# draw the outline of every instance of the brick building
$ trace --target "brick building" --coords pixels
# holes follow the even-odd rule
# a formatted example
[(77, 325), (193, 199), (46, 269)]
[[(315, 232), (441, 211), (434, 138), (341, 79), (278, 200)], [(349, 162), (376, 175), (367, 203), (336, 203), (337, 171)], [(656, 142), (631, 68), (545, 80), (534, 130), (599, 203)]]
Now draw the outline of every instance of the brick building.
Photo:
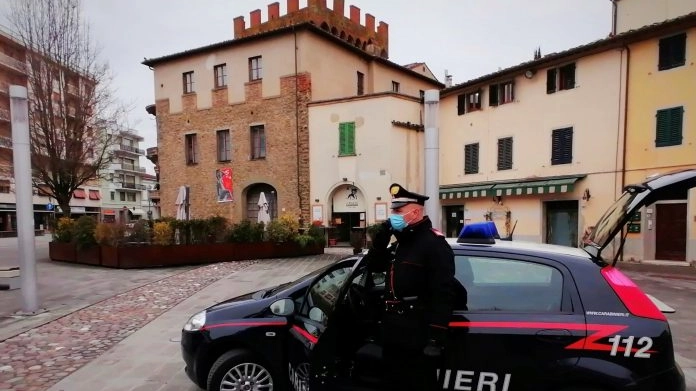
[[(188, 187), (189, 218), (199, 218), (218, 214), (234, 221), (245, 219), (256, 220), (261, 193), (266, 198), (272, 219), (287, 212), (309, 221), (311, 208), (319, 199), (311, 188), (310, 178), (321, 178), (321, 172), (331, 172), (333, 176), (346, 175), (334, 167), (338, 164), (355, 167), (360, 157), (354, 153), (333, 164), (328, 155), (337, 155), (338, 148), (316, 156), (310, 153), (310, 134), (338, 138), (340, 130), (337, 120), (362, 123), (365, 119), (349, 110), (355, 100), (363, 101), (388, 95), (410, 102), (416, 114), (407, 116), (417, 122), (421, 91), (442, 86), (424, 66), (403, 67), (388, 60), (388, 25), (381, 21), (377, 27), (374, 16), (366, 13), (363, 25), (360, 8), (351, 6), (346, 18), (344, 0), (334, 0), (332, 9), (327, 8), (326, 0), (309, 0), (307, 7), (300, 9), (298, 0), (287, 0), (287, 14), (281, 16), (278, 2), (268, 5), (268, 20), (262, 23), (260, 10), (251, 11), (249, 27), (241, 16), (234, 19), (234, 39), (157, 58), (147, 59), (142, 63), (154, 69), (155, 104), (146, 109), (157, 118), (158, 147), (157, 166), (159, 172), (161, 208), (163, 216), (176, 216), (178, 189)], [(322, 203), (330, 199), (340, 183), (358, 185), (355, 175), (351, 179), (321, 180), (333, 190), (320, 189)], [(369, 186), (381, 186), (385, 197), (389, 179), (406, 178), (400, 175), (395, 178), (385, 176), (384, 183), (372, 181)], [(323, 107), (322, 118), (311, 121), (312, 106)], [(325, 142), (315, 140), (313, 145), (323, 149)]]

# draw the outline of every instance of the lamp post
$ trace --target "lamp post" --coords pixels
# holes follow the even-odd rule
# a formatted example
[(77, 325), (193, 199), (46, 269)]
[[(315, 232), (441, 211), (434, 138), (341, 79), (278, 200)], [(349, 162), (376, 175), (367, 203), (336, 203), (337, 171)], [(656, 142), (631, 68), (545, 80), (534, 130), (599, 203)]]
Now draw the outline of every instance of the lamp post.
[(14, 169), (18, 238), (20, 265), (20, 285), (22, 300), (22, 312), (34, 315), (38, 310), (35, 247), (31, 162), (30, 155), (30, 141), (28, 111), (28, 91), (26, 87), (12, 84), (9, 89)]

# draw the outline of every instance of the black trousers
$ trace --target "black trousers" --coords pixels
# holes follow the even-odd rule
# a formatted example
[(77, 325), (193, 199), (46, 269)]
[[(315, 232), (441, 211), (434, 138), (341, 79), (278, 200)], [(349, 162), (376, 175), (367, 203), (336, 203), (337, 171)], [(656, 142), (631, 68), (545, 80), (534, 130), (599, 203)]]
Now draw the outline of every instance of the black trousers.
[(383, 360), (385, 372), (383, 389), (391, 391), (432, 391), (437, 390), (437, 375), (436, 371), (438, 364), (435, 360), (426, 357), (423, 352), (427, 339), (426, 326), (419, 315), (415, 314), (410, 315), (386, 314), (383, 320)]

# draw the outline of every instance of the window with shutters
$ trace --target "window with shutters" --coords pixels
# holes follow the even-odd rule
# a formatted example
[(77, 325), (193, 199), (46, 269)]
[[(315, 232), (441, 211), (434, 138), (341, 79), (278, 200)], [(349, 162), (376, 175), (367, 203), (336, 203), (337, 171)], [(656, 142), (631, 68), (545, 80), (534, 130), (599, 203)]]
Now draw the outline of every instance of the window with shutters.
[(229, 129), (217, 131), (217, 146), (218, 162), (226, 162), (231, 160), (231, 152), (230, 133)]
[(562, 90), (566, 90), (575, 88), (575, 74), (576, 66), (574, 62), (561, 67), (549, 69), (547, 71), (547, 93), (550, 94)]
[(364, 95), (364, 74), (360, 72), (357, 72), (357, 95)]
[(513, 157), (513, 137), (507, 137), (498, 139), (498, 160), (497, 164), (498, 170), (507, 170), (512, 169), (513, 163), (512, 157)]
[(256, 56), (248, 59), (249, 77), (249, 82), (259, 80), (263, 79), (262, 64), (262, 56)]
[(479, 143), (474, 143), (465, 145), (465, 161), (464, 174), (475, 174), (479, 172)]
[(573, 139), (573, 128), (554, 129), (552, 133), (552, 152), (551, 163), (552, 165), (567, 164), (572, 163)]
[(482, 109), (481, 108), (481, 101), (482, 91), (478, 90), (467, 93), (458, 95), (458, 115), (462, 115), (468, 113)]
[(187, 94), (195, 92), (194, 85), (194, 78), (193, 80), (194, 73), (193, 71), (189, 71), (182, 74), (183, 90), (183, 94)]
[(266, 144), (265, 129), (264, 125), (257, 125), (255, 126), (251, 126), (250, 130), (251, 148), (251, 160), (265, 159), (266, 155)]
[(655, 143), (656, 147), (661, 147), (678, 145), (682, 145), (682, 135), (683, 117), (684, 109), (680, 105), (680, 107), (658, 110), (656, 116), (656, 136)]
[(659, 42), (659, 60), (658, 69), (661, 71), (666, 70), (685, 65), (686, 37), (685, 32), (677, 35), (661, 39)]
[(198, 151), (197, 134), (185, 134), (185, 156), (187, 165), (198, 164)]
[(512, 81), (497, 84), (493, 84), (489, 86), (489, 106), (496, 106), (512, 102), (514, 99), (514, 82)]
[(356, 123), (352, 122), (339, 123), (339, 156), (351, 156), (355, 155), (355, 124)]

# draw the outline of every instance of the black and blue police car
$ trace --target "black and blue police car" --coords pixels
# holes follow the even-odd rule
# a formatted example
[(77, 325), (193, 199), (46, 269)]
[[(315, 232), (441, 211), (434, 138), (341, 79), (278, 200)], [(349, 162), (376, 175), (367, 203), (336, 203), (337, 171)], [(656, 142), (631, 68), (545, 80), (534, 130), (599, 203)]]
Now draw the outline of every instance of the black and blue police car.
[[(455, 254), (456, 278), (467, 291), (467, 300), (457, 305), (451, 316), (449, 343), (437, 376), (444, 390), (506, 391), (511, 390), (560, 390), (571, 391), (649, 390), (684, 391), (685, 378), (675, 358), (669, 322), (664, 313), (675, 310), (645, 293), (615, 266), (618, 256), (606, 260), (601, 254), (610, 246), (617, 255), (627, 236), (624, 227), (637, 210), (662, 198), (673, 198), (696, 186), (696, 170), (688, 170), (652, 177), (640, 184), (627, 186), (621, 197), (603, 215), (579, 248), (500, 240), (489, 223), (467, 224), (458, 238), (447, 239)], [(183, 328), (181, 345), (187, 375), (199, 386), (209, 390), (378, 390), (381, 370), (380, 325), (385, 274), (368, 271), (363, 255), (351, 256), (294, 281), (222, 302), (192, 316)]]

